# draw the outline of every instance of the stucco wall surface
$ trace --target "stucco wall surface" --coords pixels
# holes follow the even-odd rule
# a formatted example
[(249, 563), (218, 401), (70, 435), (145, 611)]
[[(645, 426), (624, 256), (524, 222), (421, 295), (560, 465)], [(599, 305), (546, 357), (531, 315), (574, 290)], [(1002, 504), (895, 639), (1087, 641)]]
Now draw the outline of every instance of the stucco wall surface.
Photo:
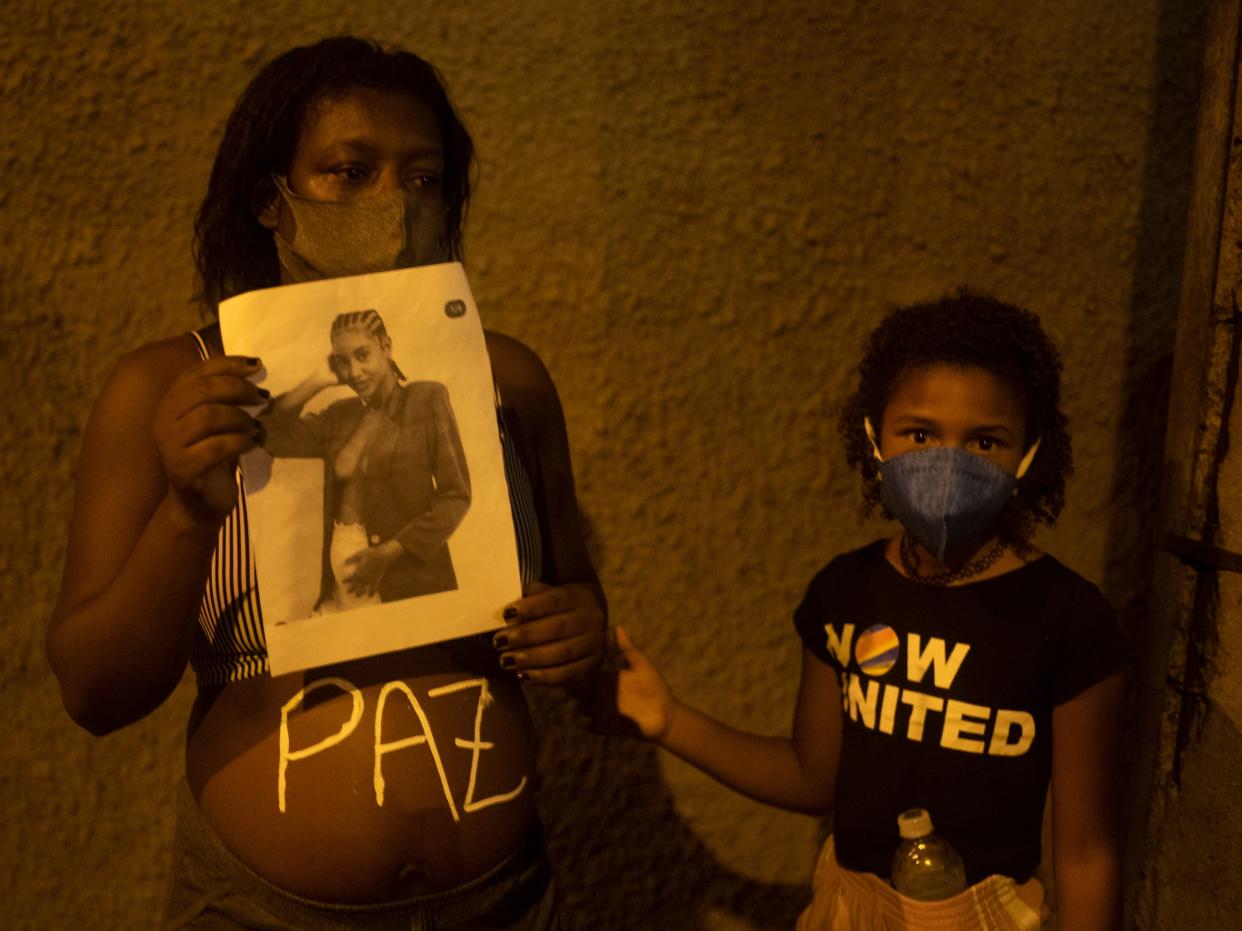
[[(428, 3), (45, 1), (11, 0), (0, 13), (0, 371), (8, 404), (0, 549), (0, 703), (6, 724), (0, 763), (0, 910), (8, 927), (149, 927), (160, 910), (190, 677), (158, 713), (102, 740), (68, 722), (42, 652), (43, 627), (56, 597), (77, 447), (90, 405), (114, 359), (129, 347), (194, 325), (189, 228), (228, 109), (256, 67), (288, 46), (345, 30), (403, 43), (439, 64), (479, 146), (479, 183), (467, 230), (467, 269), (486, 323), (527, 341), (550, 367), (564, 401), (579, 487), (613, 614), (660, 663), (679, 693), (741, 727), (777, 732), (789, 723), (799, 650), (788, 619), (808, 579), (832, 554), (864, 543), (885, 528), (857, 520), (857, 481), (844, 466), (832, 419), (862, 338), (887, 304), (934, 297), (964, 282), (1038, 310), (1064, 350), (1078, 469), (1061, 525), (1040, 540), (1071, 566), (1101, 582), (1133, 632), (1142, 624), (1166, 377), (1176, 303), (1202, 17), (1198, 4), (1135, 0), (1039, 0), (1029, 3), (606, 1)], [(544, 737), (542, 799), (570, 927), (787, 928), (803, 904), (821, 825), (742, 800), (653, 748), (592, 736), (564, 700), (533, 696)]]
[(1236, 927), (1242, 924), (1235, 839), (1242, 830), (1242, 635), (1242, 580), (1235, 555), (1242, 551), (1242, 415), (1242, 187), (1242, 85), (1238, 81), (1237, 19), (1224, 25), (1207, 54), (1214, 74), (1205, 77), (1194, 187), (1222, 198), (1219, 207), (1192, 206), (1192, 222), (1220, 241), (1201, 254), (1189, 249), (1185, 286), (1198, 274), (1195, 264), (1207, 272), (1200, 285), (1205, 301), (1189, 300), (1184, 288), (1175, 365), (1186, 369), (1173, 380), (1200, 384), (1197, 392), (1171, 399), (1170, 411), (1188, 411), (1179, 429), (1170, 419), (1165, 459), (1177, 458), (1179, 477), (1166, 482), (1165, 508), (1172, 531), (1219, 548), (1211, 559), (1179, 559), (1180, 585), (1157, 582), (1157, 592), (1170, 591), (1182, 604), (1156, 613), (1158, 625), (1171, 633), (1166, 659), (1164, 734), (1147, 832), (1149, 889), (1140, 899), (1140, 917), (1153, 929)]

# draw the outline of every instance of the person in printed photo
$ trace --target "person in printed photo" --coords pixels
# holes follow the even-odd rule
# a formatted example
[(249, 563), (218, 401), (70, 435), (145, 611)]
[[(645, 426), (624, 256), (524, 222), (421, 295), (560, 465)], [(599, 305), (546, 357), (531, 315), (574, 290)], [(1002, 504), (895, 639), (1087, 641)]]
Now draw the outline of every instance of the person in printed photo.
[[(324, 465), (324, 544), (316, 615), (458, 588), (447, 541), (469, 509), (471, 491), (467, 463), (446, 387), (437, 381), (408, 381), (392, 355), (392, 340), (378, 311), (370, 309), (339, 314), (330, 327), (331, 350), (323, 364), (287, 393), (275, 397), (258, 419), (266, 432), (262, 448), (275, 457), (322, 458)], [(344, 384), (356, 394), (352, 399), (335, 401), (319, 413), (303, 414), (304, 406), (323, 391)]]

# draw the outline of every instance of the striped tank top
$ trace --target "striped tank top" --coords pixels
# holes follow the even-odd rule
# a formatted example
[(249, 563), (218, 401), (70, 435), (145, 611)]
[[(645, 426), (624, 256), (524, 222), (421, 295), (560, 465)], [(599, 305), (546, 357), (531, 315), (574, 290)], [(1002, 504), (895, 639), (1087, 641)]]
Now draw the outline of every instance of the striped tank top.
[[(200, 685), (219, 685), (265, 674), (269, 669), (257, 579), (249, 541), (248, 518), (243, 478), (237, 469), (238, 503), (220, 529), (191, 646), (190, 662)], [(497, 391), (497, 419), (505, 473), (516, 535), (521, 581), (524, 586), (541, 577), (543, 558), (541, 538), (531, 482), (506, 428), (499, 396)], [(210, 355), (199, 331), (191, 331), (203, 361)]]

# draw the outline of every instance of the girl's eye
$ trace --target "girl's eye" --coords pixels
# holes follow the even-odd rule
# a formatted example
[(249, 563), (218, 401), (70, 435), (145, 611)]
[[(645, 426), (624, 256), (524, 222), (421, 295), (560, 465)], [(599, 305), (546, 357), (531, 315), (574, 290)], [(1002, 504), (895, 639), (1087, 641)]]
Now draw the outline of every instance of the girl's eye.
[(927, 442), (929, 435), (927, 431), (923, 430), (913, 430), (910, 435), (913, 441), (917, 444), (923, 444)]
[(991, 451), (994, 447), (994, 440), (987, 437), (983, 437), (978, 440), (979, 448), (983, 451)]
[(438, 176), (428, 173), (424, 173), (415, 176), (412, 180), (412, 187), (425, 190), (434, 190), (439, 186), (440, 180)]

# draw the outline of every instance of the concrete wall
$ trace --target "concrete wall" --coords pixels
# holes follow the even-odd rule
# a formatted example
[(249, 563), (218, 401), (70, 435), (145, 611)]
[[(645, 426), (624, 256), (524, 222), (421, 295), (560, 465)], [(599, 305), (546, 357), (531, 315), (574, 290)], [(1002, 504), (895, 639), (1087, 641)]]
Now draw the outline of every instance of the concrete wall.
[[(1144, 624), (1154, 502), (1179, 275), (1203, 17), (1199, 3), (1163, 0), (1036, 0), (1032, 3), (604, 0), (433, 2), (172, 2), (11, 0), (0, 14), (0, 358), (9, 410), (0, 547), (0, 704), (6, 724), (0, 761), (0, 912), (11, 927), (148, 926), (160, 909), (189, 680), (157, 714), (101, 741), (77, 731), (65, 717), (42, 654), (43, 627), (57, 589), (77, 445), (90, 404), (113, 359), (129, 346), (194, 325), (189, 227), (228, 108), (258, 64), (291, 45), (346, 30), (404, 43), (440, 65), (479, 145), (480, 176), (467, 234), (468, 269), (484, 319), (540, 351), (564, 397), (579, 484), (614, 613), (661, 663), (681, 693), (742, 726), (775, 731), (788, 725), (799, 651), (788, 617), (810, 575), (834, 552), (863, 543), (883, 528), (858, 523), (856, 479), (845, 468), (832, 422), (861, 339), (887, 304), (932, 297), (965, 282), (1037, 309), (1064, 349), (1078, 469), (1062, 524), (1040, 541), (1107, 589), (1136, 637)], [(652, 749), (590, 736), (563, 701), (536, 697), (545, 738), (542, 796), (572, 927), (788, 928), (801, 905), (821, 826), (747, 802)]]
[(1160, 522), (1165, 547), (1156, 564), (1152, 618), (1139, 680), (1140, 752), (1134, 796), (1135, 914), (1139, 927), (1165, 929), (1242, 927), (1242, 904), (1239, 900), (1236, 839), (1242, 832), (1242, 584), (1242, 452), (1236, 440), (1242, 430), (1242, 308), (1242, 55), (1242, 2), (1219, 0), (1212, 5), (1205, 62), (1165, 453)]

